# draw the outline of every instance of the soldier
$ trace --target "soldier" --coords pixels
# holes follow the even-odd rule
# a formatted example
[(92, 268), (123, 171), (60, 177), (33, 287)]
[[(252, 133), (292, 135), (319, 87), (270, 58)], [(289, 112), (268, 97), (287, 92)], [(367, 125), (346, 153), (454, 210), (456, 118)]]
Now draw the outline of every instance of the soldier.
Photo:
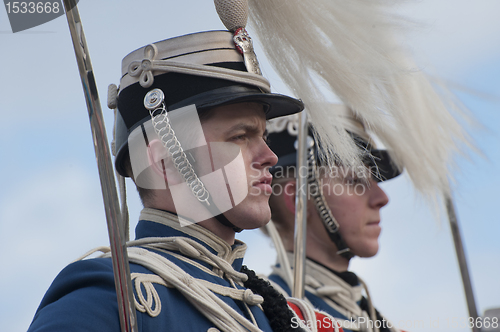
[[(342, 123), (358, 147), (365, 152), (364, 164), (366, 168), (349, 168), (338, 164), (331, 168), (326, 167), (320, 156), (320, 152), (313, 140), (309, 135), (308, 172), (296, 169), (297, 116), (292, 116), (274, 120), (268, 125), (270, 145), (279, 157), (278, 164), (271, 169), (273, 176), (273, 194), (270, 200), (272, 219), (282, 241), (282, 247), (288, 254), (278, 254), (279, 259), (269, 278), (275, 287), (279, 289), (285, 294), (291, 294), (292, 287), (290, 273), (285, 269), (291, 263), (283, 261), (293, 257), (294, 239), (296, 177), (299, 173), (308, 175), (307, 227), (305, 274), (305, 297), (315, 307), (343, 321), (344, 331), (391, 331), (392, 324), (388, 321), (373, 307), (367, 287), (357, 275), (348, 271), (350, 259), (355, 256), (370, 257), (375, 256), (379, 248), (378, 239), (381, 230), (380, 209), (388, 203), (388, 197), (377, 183), (397, 177), (401, 173), (392, 163), (387, 151), (376, 149), (374, 142), (366, 132), (362, 123), (346, 108), (339, 105), (332, 105), (333, 112), (341, 111), (338, 123)], [(278, 250), (282, 249), (280, 241), (276, 241)], [(366, 293), (366, 297), (361, 294), (364, 289)]]
[[(310, 258), (306, 264), (306, 281), (307, 298), (318, 307), (350, 322), (350, 318), (356, 319), (356, 325), (342, 325), (352, 330), (383, 329), (384, 319), (375, 312), (367, 292), (366, 300), (361, 297), (362, 282), (355, 276), (346, 272), (352, 255), (367, 257), (375, 255), (378, 249), (379, 221), (379, 209), (388, 203), (387, 197), (375, 182), (393, 177), (404, 168), (416, 189), (435, 207), (440, 205), (441, 198), (450, 205), (453, 158), (455, 153), (473, 145), (462, 125), (470, 122), (462, 107), (443, 85), (436, 86), (418, 66), (400, 42), (406, 37), (399, 34), (410, 29), (409, 21), (395, 14), (394, 2), (372, 1), (335, 2), (326, 0), (297, 1), (273, 0), (251, 0), (252, 15), (257, 27), (256, 31), (273, 66), (285, 83), (306, 104), (316, 145), (311, 147), (309, 157), (322, 156), (318, 159), (319, 170), (312, 161), (308, 172), (275, 172), (276, 187), (271, 201), (273, 220), (277, 222), (286, 250), (292, 250), (291, 240), (294, 205), (294, 178), (308, 174), (311, 200), (308, 207), (307, 248), (295, 248), (298, 253), (305, 251)], [(349, 156), (343, 148), (332, 143), (332, 138), (345, 135), (345, 128), (353, 135), (354, 142), (374, 158), (365, 160), (366, 171), (361, 171), (359, 161)], [(289, 133), (285, 132), (269, 139), (283, 166), (295, 165), (293, 138), (280, 142)], [(331, 99), (339, 100), (350, 109), (351, 124), (342, 128), (328, 121), (332, 114)], [(271, 278), (281, 283), (287, 293), (291, 284), (301, 285), (300, 275), (295, 281), (287, 270), (284, 254), (277, 253), (280, 258), (278, 269)], [(391, 163), (387, 153), (375, 149), (363, 126), (376, 136), (391, 153)], [(302, 271), (301, 256), (297, 255), (297, 271)], [(298, 224), (297, 239), (301, 240), (302, 230)], [(281, 131), (288, 127), (281, 123), (277, 126)], [(290, 123), (294, 133), (297, 127)], [(303, 206), (297, 203), (299, 213)], [(363, 125), (355, 124), (358, 119)]]
[[(264, 226), (271, 217), (268, 202), (271, 191), (271, 176), (268, 171), (278, 160), (266, 143), (266, 120), (303, 110), (302, 102), (287, 96), (270, 93), (269, 83), (252, 68), (237, 49), (231, 31), (213, 31), (187, 35), (154, 43), (133, 52), (124, 58), (119, 91), (110, 88), (110, 105), (117, 105), (115, 146), (116, 150), (115, 166), (118, 173), (134, 180), (144, 206), (136, 231), (136, 240), (129, 243), (130, 267), (139, 331), (171, 330), (176, 331), (292, 331), (292, 314), (283, 298), (251, 271), (242, 266), (246, 245), (235, 239), (235, 232)], [(95, 259), (80, 260), (68, 266), (58, 275), (41, 302), (29, 331), (120, 331), (112, 265), (107, 249), (104, 255)], [(235, 39), (249, 42), (244, 28)]]

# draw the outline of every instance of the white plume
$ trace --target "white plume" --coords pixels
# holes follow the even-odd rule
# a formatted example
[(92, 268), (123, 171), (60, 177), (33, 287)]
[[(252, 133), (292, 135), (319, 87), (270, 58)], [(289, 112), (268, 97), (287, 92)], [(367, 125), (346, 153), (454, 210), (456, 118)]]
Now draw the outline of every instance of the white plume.
[(442, 193), (448, 193), (450, 170), (453, 164), (453, 154), (466, 146), (472, 146), (460, 122), (468, 120), (461, 108), (450, 96), (435, 88), (426, 76), (403, 51), (397, 41), (396, 34), (409, 29), (409, 22), (394, 14), (395, 0), (249, 0), (252, 30), (258, 37), (271, 63), (283, 80), (305, 104), (320, 143), (326, 144), (329, 148), (326, 153), (330, 161), (337, 156), (344, 162), (354, 161), (355, 149), (342, 128), (336, 127), (327, 103), (329, 96), (332, 92), (364, 123), (365, 127), (377, 136), (389, 151), (399, 169), (405, 168), (417, 189), (426, 195), (435, 198)]

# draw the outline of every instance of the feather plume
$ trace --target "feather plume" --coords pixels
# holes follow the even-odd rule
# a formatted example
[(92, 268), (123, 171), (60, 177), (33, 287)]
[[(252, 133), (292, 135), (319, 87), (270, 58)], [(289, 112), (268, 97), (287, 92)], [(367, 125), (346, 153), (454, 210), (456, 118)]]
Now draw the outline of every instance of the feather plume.
[(357, 163), (355, 149), (343, 130), (335, 122), (335, 117), (327, 105), (330, 93), (334, 93), (372, 133), (376, 135), (389, 151), (396, 165), (401, 169), (405, 168), (416, 188), (429, 198), (435, 199), (443, 193), (449, 194), (450, 169), (453, 165), (453, 154), (466, 146), (473, 147), (461, 124), (469, 120), (461, 105), (448, 95), (430, 83), (429, 79), (413, 62), (398, 43), (398, 34), (409, 28), (411, 23), (394, 14), (394, 0), (369, 0), (249, 0), (251, 24), (264, 49), (269, 60), (282, 79), (305, 104), (317, 138), (327, 148), (324, 152), (331, 162), (337, 157), (347, 164)]

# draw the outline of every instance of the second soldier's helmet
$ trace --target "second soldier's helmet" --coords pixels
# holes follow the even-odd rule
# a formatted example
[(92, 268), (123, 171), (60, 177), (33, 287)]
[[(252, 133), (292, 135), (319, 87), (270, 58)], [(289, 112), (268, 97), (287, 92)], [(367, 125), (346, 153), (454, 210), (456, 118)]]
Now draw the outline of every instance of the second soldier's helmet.
[[(392, 161), (389, 152), (385, 149), (378, 149), (374, 141), (370, 136), (361, 121), (357, 119), (353, 113), (345, 105), (333, 104), (329, 107), (331, 107), (332, 114), (335, 114), (335, 120), (337, 125), (345, 129), (351, 137), (359, 150), (359, 154), (362, 158), (363, 164), (370, 169), (375, 180), (379, 182), (391, 179), (401, 174), (401, 172)], [(279, 169), (284, 169), (291, 166), (296, 166), (297, 160), (297, 154), (298, 116), (292, 115), (271, 121), (268, 127), (268, 138), (271, 149), (276, 153), (279, 159), (277, 164), (270, 171), (275, 174)], [(316, 143), (314, 147), (314, 152), (319, 166), (326, 165), (322, 160), (322, 155), (318, 148)], [(313, 134), (310, 128), (309, 133), (310, 140), (313, 140)]]

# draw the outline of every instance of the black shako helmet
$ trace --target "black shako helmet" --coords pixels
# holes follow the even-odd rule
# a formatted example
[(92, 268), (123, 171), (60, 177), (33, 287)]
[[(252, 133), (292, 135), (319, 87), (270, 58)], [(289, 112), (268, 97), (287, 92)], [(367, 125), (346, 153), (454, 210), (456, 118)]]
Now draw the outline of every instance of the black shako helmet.
[[(363, 163), (372, 171), (377, 170), (373, 175), (376, 182), (382, 182), (398, 176), (402, 173), (394, 164), (387, 150), (383, 149), (377, 149), (375, 144), (366, 131), (362, 123), (355, 118), (346, 108), (340, 105), (333, 105), (337, 110), (341, 110), (337, 121), (342, 124), (360, 150)], [(296, 142), (297, 138), (298, 119), (295, 115), (279, 119), (270, 123), (268, 127), (268, 139), (270, 147), (278, 157), (278, 163), (270, 169), (271, 173), (275, 173), (279, 170), (283, 170), (290, 166), (296, 166), (297, 158)], [(315, 146), (315, 154), (320, 166), (324, 164), (321, 160), (317, 149)], [(309, 137), (313, 136), (311, 129), (309, 129)]]
[(129, 158), (127, 140), (130, 133), (146, 121), (151, 121), (150, 113), (144, 106), (145, 95), (154, 88), (160, 88), (164, 93), (164, 101), (168, 111), (194, 104), (199, 112), (218, 106), (242, 102), (257, 102), (263, 104), (268, 119), (300, 112), (305, 107), (301, 101), (287, 96), (271, 93), (269, 82), (252, 68), (247, 70), (242, 54), (235, 45), (232, 32), (226, 31), (208, 31), (190, 34), (165, 40), (137, 49), (125, 57), (122, 62), (122, 76), (117, 94), (110, 93), (108, 97), (111, 101), (110, 105), (116, 105), (118, 110), (115, 123), (115, 166), (118, 173), (123, 176), (127, 176), (124, 167), (124, 158)]

